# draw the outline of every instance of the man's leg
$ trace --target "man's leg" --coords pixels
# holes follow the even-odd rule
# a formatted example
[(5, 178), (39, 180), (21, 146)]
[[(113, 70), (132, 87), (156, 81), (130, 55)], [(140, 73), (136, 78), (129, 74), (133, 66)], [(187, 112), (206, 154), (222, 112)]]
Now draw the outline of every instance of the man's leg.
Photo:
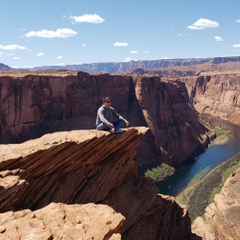
[(111, 128), (105, 124), (103, 123), (99, 123), (101, 124), (97, 125), (96, 129), (97, 127), (97, 130), (110, 130)]
[(119, 120), (111, 123), (113, 124), (115, 128), (115, 132), (119, 130), (122, 126), (123, 122), (122, 124), (122, 120)]

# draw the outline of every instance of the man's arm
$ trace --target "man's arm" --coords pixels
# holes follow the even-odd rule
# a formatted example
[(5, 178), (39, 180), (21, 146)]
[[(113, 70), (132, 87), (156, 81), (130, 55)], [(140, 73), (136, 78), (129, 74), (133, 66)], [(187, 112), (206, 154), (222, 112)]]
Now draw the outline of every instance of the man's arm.
[(112, 110), (114, 115), (119, 119), (125, 122), (126, 126), (130, 125), (129, 124), (129, 122), (118, 113), (116, 111), (112, 106), (111, 109)]
[(110, 127), (112, 127), (112, 124), (106, 119), (104, 115), (104, 110), (105, 112), (104, 108), (101, 107), (98, 111), (98, 114), (100, 121)]

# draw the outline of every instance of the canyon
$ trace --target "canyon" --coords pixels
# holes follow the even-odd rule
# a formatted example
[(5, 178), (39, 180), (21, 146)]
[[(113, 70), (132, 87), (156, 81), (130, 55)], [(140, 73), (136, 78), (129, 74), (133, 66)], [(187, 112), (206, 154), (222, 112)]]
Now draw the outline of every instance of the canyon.
[[(185, 207), (176, 203), (173, 197), (160, 194), (154, 182), (141, 176), (145, 169), (155, 167), (164, 162), (172, 166), (177, 166), (187, 163), (207, 148), (210, 141), (214, 136), (214, 125), (205, 113), (223, 118), (235, 124), (240, 124), (239, 108), (240, 102), (239, 94), (240, 76), (237, 70), (238, 62), (231, 63), (231, 68), (225, 68), (224, 61), (216, 59), (217, 65), (203, 61), (201, 67), (193, 65), (151, 70), (147, 69), (137, 69), (131, 74), (116, 74), (96, 73), (92, 74), (67, 70), (42, 71), (4, 72), (0, 73), (0, 97), (1, 101), (0, 112), (0, 176), (1, 190), (0, 211), (0, 237), (13, 239), (22, 236), (42, 236), (38, 239), (52, 239), (70, 236), (75, 239), (80, 232), (85, 239), (98, 236), (98, 239), (209, 239), (220, 236), (225, 240), (237, 233), (238, 219), (231, 211), (239, 208), (239, 201), (228, 203), (223, 196), (233, 196), (234, 191), (239, 188), (239, 171), (232, 174), (213, 204), (206, 211), (206, 223), (199, 216), (191, 229), (191, 220)], [(130, 121), (130, 128), (125, 128), (123, 134), (114, 134), (95, 130), (95, 122), (96, 112), (101, 103), (101, 97), (105, 94), (111, 96), (114, 108)], [(229, 224), (221, 224), (228, 212)], [(234, 231), (223, 234), (230, 225)], [(233, 204), (235, 208), (227, 209), (229, 204)], [(73, 212), (81, 213), (81, 218)], [(219, 208), (223, 214), (218, 216)], [(219, 231), (214, 231), (219, 224)], [(64, 231), (57, 232), (63, 227)]]
[(239, 70), (240, 64), (239, 62), (231, 62), (221, 63), (225, 60), (223, 59), (217, 64), (202, 63), (202, 65), (175, 67), (171, 67), (158, 70), (158, 69), (153, 70), (149, 69), (137, 69), (132, 72), (141, 72), (141, 75), (156, 75), (160, 76), (162, 80), (169, 81), (174, 81), (178, 80), (184, 83), (187, 89), (190, 101), (198, 113), (204, 113), (219, 117), (235, 124), (240, 125), (240, 99), (239, 95), (240, 83), (240, 74)]

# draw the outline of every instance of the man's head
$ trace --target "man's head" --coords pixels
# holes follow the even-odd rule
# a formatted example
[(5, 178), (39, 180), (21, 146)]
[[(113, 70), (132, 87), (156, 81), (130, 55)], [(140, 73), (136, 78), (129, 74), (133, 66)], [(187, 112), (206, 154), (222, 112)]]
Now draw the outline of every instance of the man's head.
[(102, 98), (103, 104), (107, 107), (109, 107), (111, 103), (111, 101), (110, 97), (104, 97)]

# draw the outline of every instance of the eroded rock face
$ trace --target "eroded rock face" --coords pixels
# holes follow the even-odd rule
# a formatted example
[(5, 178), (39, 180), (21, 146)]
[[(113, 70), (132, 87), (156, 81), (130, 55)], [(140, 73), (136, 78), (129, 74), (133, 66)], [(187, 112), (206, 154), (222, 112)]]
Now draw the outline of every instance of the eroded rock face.
[(189, 102), (187, 91), (185, 84), (179, 81), (169, 82), (161, 82), (158, 77), (142, 77), (144, 76), (134, 78), (136, 96), (140, 105), (146, 122), (148, 126), (153, 134), (154, 138), (153, 142), (155, 146), (160, 153), (165, 162), (169, 163), (171, 165), (179, 165), (183, 163), (188, 159), (194, 156), (201, 151), (199, 144), (202, 146), (207, 146), (207, 142), (206, 133), (210, 130), (202, 124), (198, 114)]
[[(0, 238), (13, 234), (28, 236), (30, 234), (42, 234), (52, 240), (59, 233), (58, 238), (66, 236), (67, 232), (71, 232), (72, 239), (79, 239), (84, 229), (87, 231), (82, 235), (88, 239), (93, 236), (97, 239), (109, 239), (104, 236), (112, 237), (110, 239), (155, 239), (191, 239), (191, 225), (187, 210), (176, 203), (173, 197), (160, 195), (154, 180), (137, 176), (137, 168), (136, 149), (148, 128), (141, 127), (127, 129), (121, 134), (112, 134), (108, 132), (93, 130), (77, 130), (65, 132), (58, 132), (45, 135), (38, 139), (32, 140), (19, 144), (0, 145), (0, 232)], [(105, 210), (102, 205), (107, 206), (105, 216), (101, 217)], [(93, 222), (91, 226), (88, 222), (91, 218)], [(93, 203), (96, 205), (90, 205), (90, 210), (88, 203)], [(89, 217), (88, 214), (97, 216)], [(100, 229), (104, 230), (100, 235)], [(97, 227), (92, 228), (93, 224)]]
[(57, 75), (28, 75), (16, 78), (8, 76), (0, 77), (0, 97), (1, 101), (0, 112), (0, 141), (3, 143), (21, 142), (38, 137), (50, 132), (78, 129), (91, 129), (95, 128), (95, 120), (97, 110), (101, 104), (101, 97), (105, 94), (111, 96), (113, 107), (129, 121), (131, 126), (147, 126), (151, 129), (146, 135), (138, 149), (139, 168), (143, 167), (147, 165), (156, 166), (161, 162), (164, 161), (171, 165), (179, 165), (187, 161), (203, 150), (208, 143), (211, 134), (204, 124), (201, 123), (198, 114), (189, 102), (187, 90), (182, 82), (162, 82), (159, 77), (140, 77), (136, 75), (130, 76), (126, 76), (103, 74), (98, 74), (92, 75), (80, 72), (74, 75), (59, 76)]
[(194, 106), (198, 112), (208, 113), (214, 116), (218, 116), (233, 123), (240, 125), (240, 74), (230, 74), (220, 74), (212, 75), (200, 76), (194, 81), (186, 80), (186, 82), (191, 100)]
[(231, 175), (225, 183), (219, 194), (215, 195), (214, 202), (207, 207), (203, 218), (199, 217), (196, 219), (192, 227), (193, 231), (197, 235), (202, 237), (202, 239), (221, 239), (225, 240), (234, 239), (240, 239), (240, 168), (237, 171), (231, 174)]

